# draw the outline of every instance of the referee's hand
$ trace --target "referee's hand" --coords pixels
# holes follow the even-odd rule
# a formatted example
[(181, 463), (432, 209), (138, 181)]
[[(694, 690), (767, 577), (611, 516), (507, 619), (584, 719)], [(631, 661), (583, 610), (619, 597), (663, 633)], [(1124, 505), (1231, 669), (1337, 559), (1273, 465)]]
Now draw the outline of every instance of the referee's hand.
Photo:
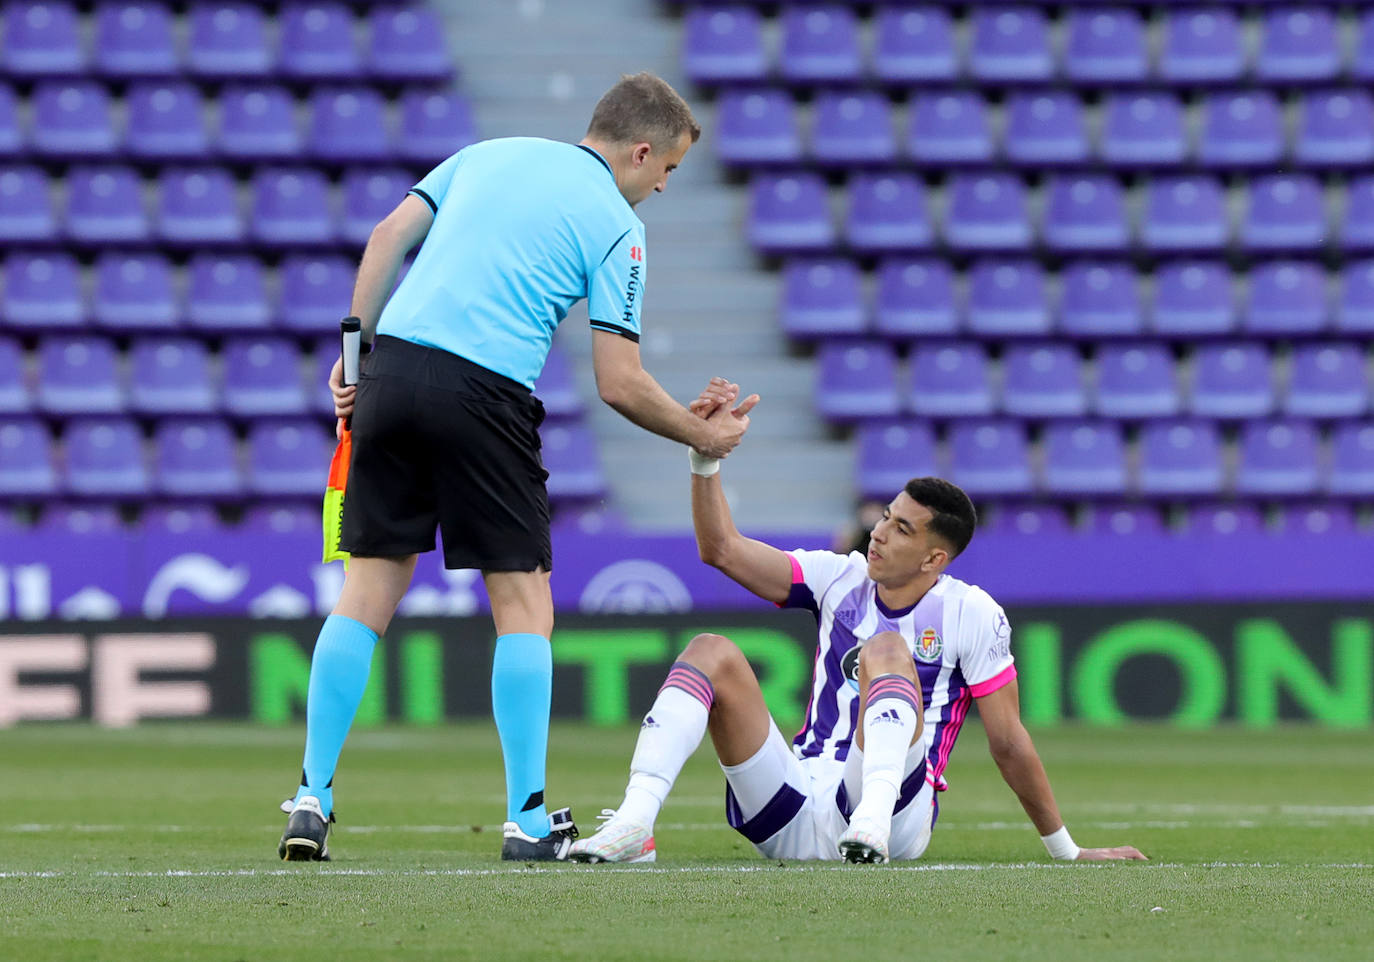
[[(331, 371), (329, 381), (329, 387), (333, 397), (336, 416), (341, 422), (353, 413), (356, 386), (344, 386), (342, 381), (343, 363), (341, 357), (335, 361)], [(342, 422), (338, 431), (342, 432)]]

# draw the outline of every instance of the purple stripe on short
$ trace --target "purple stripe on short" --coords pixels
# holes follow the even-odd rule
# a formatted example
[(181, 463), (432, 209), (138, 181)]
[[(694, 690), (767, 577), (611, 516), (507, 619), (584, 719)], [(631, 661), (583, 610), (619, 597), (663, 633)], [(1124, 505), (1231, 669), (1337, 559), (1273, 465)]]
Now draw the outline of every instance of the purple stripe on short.
[(726, 811), (728, 824), (754, 844), (762, 844), (782, 829), (795, 818), (805, 804), (805, 796), (791, 785), (784, 784), (756, 815), (746, 821), (732, 790), (727, 781), (726, 792)]

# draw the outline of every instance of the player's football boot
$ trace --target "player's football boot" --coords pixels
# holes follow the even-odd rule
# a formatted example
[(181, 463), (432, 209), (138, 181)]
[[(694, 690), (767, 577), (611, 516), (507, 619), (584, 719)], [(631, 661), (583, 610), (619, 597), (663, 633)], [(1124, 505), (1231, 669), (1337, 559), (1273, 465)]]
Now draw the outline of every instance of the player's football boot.
[(848, 827), (838, 840), (838, 849), (841, 856), (849, 863), (887, 863), (889, 859), (889, 850), (890, 824), (866, 818), (853, 818)]
[(612, 862), (621, 863), (643, 863), (656, 861), (655, 841), (650, 829), (627, 819), (616, 819), (614, 810), (604, 809), (600, 817), (604, 823), (591, 837), (577, 841), (572, 845), (568, 857), (574, 861), (592, 863)]
[(281, 859), (288, 861), (330, 861), (327, 843), (331, 825), (335, 820), (333, 812), (324, 817), (318, 798), (304, 795), (298, 802), (289, 799), (283, 802), (280, 808), (290, 814), (277, 851)]
[(567, 859), (569, 850), (579, 833), (572, 819), (570, 808), (563, 808), (549, 814), (550, 832), (541, 838), (534, 838), (523, 832), (517, 823), (508, 821), (503, 826), (502, 860), (521, 861), (559, 861)]

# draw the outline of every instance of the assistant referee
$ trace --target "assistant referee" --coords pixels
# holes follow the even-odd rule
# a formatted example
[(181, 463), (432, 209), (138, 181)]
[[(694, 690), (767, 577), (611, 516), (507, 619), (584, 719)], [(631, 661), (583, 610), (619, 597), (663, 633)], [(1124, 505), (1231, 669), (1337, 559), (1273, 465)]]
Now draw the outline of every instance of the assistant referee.
[[(641, 366), (638, 343), (647, 264), (645, 230), (633, 207), (660, 191), (701, 131), (687, 104), (666, 82), (648, 73), (623, 77), (597, 103), (585, 139), (575, 145), (530, 137), (479, 142), (456, 153), (425, 176), (372, 232), (363, 254), (352, 298), (352, 313), (362, 319), (364, 341), (373, 344), (356, 389), (342, 387), (340, 363), (330, 377), (338, 417), (352, 417), (352, 451), (340, 546), (353, 554), (341, 595), (318, 637), (310, 673), (303, 775), (278, 852), (288, 860), (326, 859), (336, 763), (366, 684), (374, 646), (410, 584), (418, 553), (436, 548), (436, 527), (442, 534), (445, 567), (481, 569), (498, 635), (492, 674), (492, 702), (506, 766), (507, 804), (503, 859), (563, 859), (575, 830), (566, 809), (548, 815), (543, 797), (551, 687), (550, 515), (538, 431), (544, 409), (530, 391), (546, 360), (554, 331), (577, 300), (588, 298), (595, 375), (600, 397), (634, 424), (718, 458), (736, 447), (748, 425), (747, 406), (702, 419), (672, 399)], [(412, 268), (388, 300), (403, 258), (421, 243)]]

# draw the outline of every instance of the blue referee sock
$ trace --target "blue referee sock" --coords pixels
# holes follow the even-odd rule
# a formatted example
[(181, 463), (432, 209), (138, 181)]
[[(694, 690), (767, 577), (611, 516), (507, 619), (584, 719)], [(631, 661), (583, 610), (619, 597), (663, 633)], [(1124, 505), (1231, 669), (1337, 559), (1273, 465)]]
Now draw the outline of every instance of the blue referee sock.
[(313, 653), (307, 700), (307, 731), (303, 770), (303, 781), (295, 800), (307, 795), (317, 797), (326, 816), (332, 812), (332, 782), (342, 747), (367, 685), (373, 651), (379, 636), (362, 622), (340, 615), (331, 615), (324, 622)]
[(540, 839), (549, 833), (549, 823), (544, 801), (545, 774), (552, 685), (552, 658), (550, 640), (538, 634), (520, 633), (501, 635), (497, 640), (492, 671), (492, 696), (493, 712), (502, 747), (507, 787), (507, 820), (516, 822), (527, 835)]

